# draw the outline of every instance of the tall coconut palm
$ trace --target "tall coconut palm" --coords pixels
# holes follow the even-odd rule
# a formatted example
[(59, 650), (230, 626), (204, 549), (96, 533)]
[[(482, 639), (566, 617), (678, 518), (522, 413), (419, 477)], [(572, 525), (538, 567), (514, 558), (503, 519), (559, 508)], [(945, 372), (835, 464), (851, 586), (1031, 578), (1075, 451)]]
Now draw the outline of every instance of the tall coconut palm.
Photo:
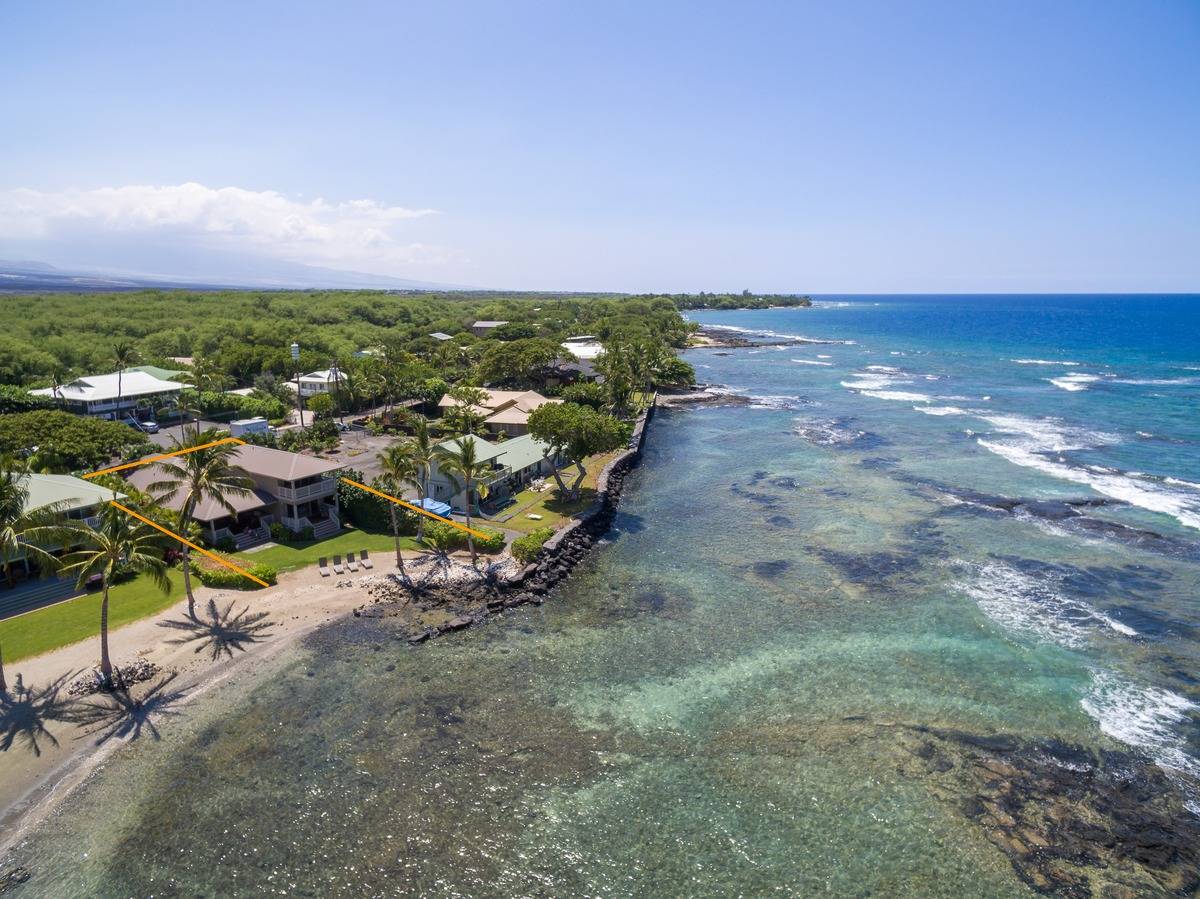
[(52, 571), (58, 562), (49, 549), (65, 545), (74, 532), (65, 522), (66, 502), (49, 503), (36, 509), (30, 509), (29, 470), (23, 461), (0, 457), (0, 566), (9, 585), (13, 585), (12, 563), (21, 558), (35, 558), (42, 564), (43, 570)]
[(123, 387), (122, 380), (124, 370), (133, 364), (137, 357), (135, 347), (130, 341), (120, 340), (114, 344), (112, 358), (117, 367), (118, 381), (116, 412), (119, 419)]
[(81, 545), (63, 558), (63, 570), (77, 574), (77, 588), (82, 590), (90, 577), (98, 573), (102, 580), (102, 596), (100, 626), (101, 655), (100, 670), (105, 686), (111, 688), (113, 681), (108, 636), (109, 598), (110, 588), (116, 576), (125, 572), (146, 573), (165, 595), (171, 586), (167, 573), (167, 563), (162, 559), (161, 533), (142, 522), (109, 505), (101, 513), (99, 527), (80, 527), (76, 529), (76, 538)]
[[(236, 465), (237, 444), (218, 444), (155, 463), (163, 477), (149, 485), (148, 491), (156, 503), (180, 508), (180, 531), (186, 534), (197, 507), (203, 500), (211, 500), (231, 514), (237, 515), (230, 497), (250, 495), (254, 484), (245, 471)], [(195, 604), (190, 571), (190, 547), (183, 545), (183, 575), (188, 604), (188, 617), (195, 619)], [(174, 450), (200, 446), (220, 439), (218, 432), (210, 428), (185, 442), (174, 441)]]
[[(376, 456), (381, 466), (380, 482), (392, 493), (400, 493), (406, 485), (416, 485), (418, 478), (417, 469), (404, 444), (395, 444)], [(396, 503), (387, 502), (395, 545), (396, 565), (404, 579), (408, 579), (403, 560)]]
[[(418, 476), (416, 486), (421, 506), (428, 495), (429, 479), (433, 465), (437, 458), (437, 445), (430, 436), (427, 419), (420, 417), (415, 420), (414, 437), (407, 443), (407, 454), (416, 467)], [(417, 539), (424, 540), (426, 516), (419, 516)]]
[[(448, 476), (457, 490), (461, 489), (465, 490), (466, 527), (471, 528), (472, 495), (477, 494), (481, 502), (486, 497), (488, 490), (487, 485), (479, 482), (492, 470), (489, 462), (478, 458), (477, 443), (475, 437), (467, 436), (458, 439), (449, 445), (442, 445), (438, 447), (435, 455), (441, 471)], [(477, 556), (472, 535), (468, 529), (467, 538), (473, 566), (477, 564)]]

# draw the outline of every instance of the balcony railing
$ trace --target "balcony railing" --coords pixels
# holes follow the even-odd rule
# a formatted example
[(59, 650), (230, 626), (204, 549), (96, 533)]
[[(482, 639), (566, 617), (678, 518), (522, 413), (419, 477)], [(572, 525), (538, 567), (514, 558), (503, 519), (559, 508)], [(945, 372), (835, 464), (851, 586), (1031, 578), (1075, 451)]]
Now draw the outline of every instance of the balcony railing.
[(331, 478), (315, 483), (296, 488), (279, 486), (275, 492), (278, 498), (290, 502), (300, 502), (315, 498), (333, 495), (336, 490), (336, 480)]

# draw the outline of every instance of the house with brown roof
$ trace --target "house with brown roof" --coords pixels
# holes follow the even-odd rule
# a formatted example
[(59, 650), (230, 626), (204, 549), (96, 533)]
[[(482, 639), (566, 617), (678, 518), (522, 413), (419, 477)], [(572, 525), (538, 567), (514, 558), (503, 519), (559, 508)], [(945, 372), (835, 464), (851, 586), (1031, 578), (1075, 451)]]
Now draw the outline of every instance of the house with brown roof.
[[(337, 492), (337, 479), (342, 465), (310, 456), (248, 444), (237, 447), (231, 461), (248, 476), (253, 484), (253, 492), (240, 496), (227, 496), (234, 512), (207, 498), (198, 505), (193, 516), (203, 527), (206, 539), (213, 544), (226, 537), (233, 539), (239, 550), (270, 539), (270, 526), (277, 522), (298, 534), (311, 527), (315, 538), (330, 536), (341, 530)], [(160, 464), (150, 464), (133, 469), (128, 481), (140, 490), (148, 491), (150, 485), (164, 478)], [(184, 498), (178, 493), (163, 501), (163, 505), (178, 510), (182, 508)]]
[[(537, 408), (547, 403), (558, 403), (562, 400), (544, 397), (535, 391), (510, 391), (487, 389), (482, 390), (487, 396), (483, 403), (473, 409), (484, 418), (484, 424), (491, 433), (518, 436), (528, 433), (528, 415)], [(443, 412), (459, 403), (447, 393), (439, 402), (439, 407)]]

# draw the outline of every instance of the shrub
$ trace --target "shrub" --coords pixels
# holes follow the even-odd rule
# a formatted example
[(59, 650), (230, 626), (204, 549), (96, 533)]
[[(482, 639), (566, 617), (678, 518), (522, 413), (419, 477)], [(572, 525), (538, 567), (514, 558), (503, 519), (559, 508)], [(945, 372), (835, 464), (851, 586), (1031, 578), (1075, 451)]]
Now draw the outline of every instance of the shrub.
[[(467, 533), (462, 529), (443, 522), (433, 521), (427, 523), (425, 532), (426, 540), (429, 544), (445, 550), (461, 549), (467, 546)], [(484, 527), (473, 524), (472, 529), (484, 533), (485, 537), (475, 537), (474, 542), (476, 551), (487, 554), (493, 554), (504, 550), (505, 538), (502, 531)]]
[[(231, 589), (250, 590), (263, 589), (261, 585), (232, 570), (206, 560), (201, 564), (193, 559), (191, 569), (204, 586), (219, 589)], [(267, 563), (257, 563), (245, 569), (270, 585), (277, 584), (277, 570)]]
[(273, 522), (270, 526), (270, 532), (273, 541), (277, 543), (289, 543), (292, 537), (292, 532), (284, 525), (280, 522)]
[(233, 538), (229, 536), (226, 536), (221, 538), (215, 543), (214, 548), (220, 552), (231, 553), (236, 550), (236, 544)]
[(543, 527), (514, 540), (511, 546), (511, 552), (514, 558), (522, 564), (528, 564), (536, 558), (545, 543), (554, 533), (554, 529), (549, 527)]
[(478, 530), (487, 535), (486, 537), (476, 537), (474, 543), (477, 551), (488, 554), (493, 554), (501, 552), (504, 548), (505, 544), (505, 534), (501, 531), (489, 528), (481, 528), (475, 525), (472, 530)]

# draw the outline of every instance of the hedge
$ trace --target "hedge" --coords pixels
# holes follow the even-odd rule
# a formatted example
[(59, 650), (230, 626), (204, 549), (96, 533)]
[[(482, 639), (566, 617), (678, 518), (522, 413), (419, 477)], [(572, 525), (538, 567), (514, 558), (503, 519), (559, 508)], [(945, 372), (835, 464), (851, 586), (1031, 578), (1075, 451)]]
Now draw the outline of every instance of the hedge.
[[(202, 565), (193, 560), (191, 564), (192, 570), (204, 586), (220, 589), (229, 589), (252, 590), (263, 589), (261, 585), (230, 569), (209, 564)], [(273, 586), (277, 581), (277, 571), (273, 566), (263, 563), (257, 563), (246, 569), (256, 577)]]
[(554, 529), (550, 527), (543, 527), (529, 533), (514, 540), (511, 546), (511, 553), (516, 560), (523, 564), (528, 564), (534, 560), (547, 540), (554, 535)]
[[(460, 528), (441, 522), (434, 521), (426, 524), (425, 535), (429, 542), (450, 550), (466, 548), (468, 534)], [(503, 549), (505, 544), (505, 534), (501, 531), (480, 526), (474, 523), (471, 530), (483, 532), (487, 537), (474, 537), (474, 543), (476, 551), (488, 554), (500, 553)]]

